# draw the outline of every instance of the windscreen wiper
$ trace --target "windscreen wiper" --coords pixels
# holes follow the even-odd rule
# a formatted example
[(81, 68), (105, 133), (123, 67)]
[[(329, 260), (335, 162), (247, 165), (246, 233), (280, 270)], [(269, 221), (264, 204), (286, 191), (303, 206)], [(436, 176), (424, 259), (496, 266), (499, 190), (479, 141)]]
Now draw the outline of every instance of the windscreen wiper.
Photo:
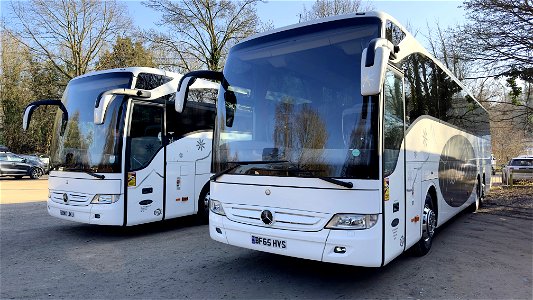
[(328, 177), (318, 177), (314, 175), (312, 171), (308, 170), (303, 170), (298, 168), (294, 168), (289, 171), (302, 172), (309, 174), (314, 177), (327, 182), (344, 187), (349, 188), (353, 188), (353, 183), (351, 182), (347, 182), (332, 178)]
[(353, 183), (351, 182), (347, 182), (339, 180), (333, 178), (325, 177), (316, 177), (319, 179), (334, 184), (348, 188), (353, 188)]
[(84, 172), (89, 175), (90, 175), (99, 179), (105, 179), (105, 175), (97, 174), (90, 171), (82, 171)]
[(230, 162), (235, 164), (235, 165), (218, 172), (211, 176), (210, 181), (214, 181), (219, 177), (232, 171), (237, 168), (241, 166), (255, 164), (260, 164), (281, 163), (286, 163), (289, 161), (283, 160), (277, 160), (275, 161), (250, 161)]
[(288, 171), (290, 171), (302, 173), (306, 173), (310, 175), (309, 177), (307, 176), (304, 177), (313, 178), (315, 178), (331, 183), (344, 187), (349, 188), (353, 188), (353, 183), (351, 182), (347, 182), (332, 178), (326, 177), (316, 177), (312, 172), (308, 170), (292, 169)]

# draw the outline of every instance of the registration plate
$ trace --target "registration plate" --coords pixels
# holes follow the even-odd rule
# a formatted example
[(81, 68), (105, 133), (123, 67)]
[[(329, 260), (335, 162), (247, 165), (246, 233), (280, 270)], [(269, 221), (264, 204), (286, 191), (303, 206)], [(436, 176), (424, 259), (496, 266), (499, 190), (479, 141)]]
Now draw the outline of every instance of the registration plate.
[(251, 241), (253, 245), (259, 245), (267, 247), (282, 249), (286, 249), (287, 247), (287, 242), (284, 240), (258, 236), (252, 235), (251, 237)]
[(60, 210), (60, 214), (61, 216), (74, 217), (74, 212), (62, 210)]

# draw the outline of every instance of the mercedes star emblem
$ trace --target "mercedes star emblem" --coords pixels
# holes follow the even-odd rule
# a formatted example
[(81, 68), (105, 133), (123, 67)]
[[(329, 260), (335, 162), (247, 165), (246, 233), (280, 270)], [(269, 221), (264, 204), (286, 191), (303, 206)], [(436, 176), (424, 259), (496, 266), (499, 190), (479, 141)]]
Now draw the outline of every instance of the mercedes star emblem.
[(268, 210), (265, 210), (261, 212), (261, 219), (266, 225), (270, 225), (272, 224), (274, 220), (272, 212)]
[(268, 189), (266, 189), (265, 192), (266, 195), (270, 195), (271, 193), (272, 192)]

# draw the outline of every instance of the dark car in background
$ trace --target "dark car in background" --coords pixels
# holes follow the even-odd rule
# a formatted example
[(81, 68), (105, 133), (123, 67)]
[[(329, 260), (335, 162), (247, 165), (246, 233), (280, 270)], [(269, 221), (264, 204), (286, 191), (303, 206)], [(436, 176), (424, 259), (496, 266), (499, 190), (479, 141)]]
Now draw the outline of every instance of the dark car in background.
[(35, 160), (37, 160), (43, 163), (43, 167), (42, 165), (45, 174), (48, 174), (50, 170), (50, 158), (48, 155), (40, 153), (34, 153), (36, 154), (26, 155), (19, 155), (25, 158), (29, 158)]
[(41, 177), (45, 172), (45, 166), (43, 162), (37, 157), (25, 157), (9, 152), (0, 152), (0, 176), (12, 176), (18, 179), (24, 176), (28, 176), (33, 179), (37, 179)]

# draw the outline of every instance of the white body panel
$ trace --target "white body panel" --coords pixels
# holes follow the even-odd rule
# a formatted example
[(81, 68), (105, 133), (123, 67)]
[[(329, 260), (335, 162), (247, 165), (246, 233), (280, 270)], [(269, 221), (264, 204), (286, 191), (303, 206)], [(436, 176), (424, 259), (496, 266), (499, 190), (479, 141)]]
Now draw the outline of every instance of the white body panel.
[[(231, 175), (226, 175), (211, 183), (211, 198), (222, 202), (227, 216), (220, 216), (210, 212), (210, 234), (213, 239), (221, 242), (252, 249), (315, 260), (366, 266), (381, 266), (382, 237), (377, 233), (382, 231), (381, 220), (370, 230), (356, 230), (348, 231), (324, 229), (324, 227), (334, 214), (340, 212), (364, 213), (371, 214), (381, 212), (381, 190), (375, 181), (354, 180), (355, 189), (345, 189), (318, 179), (268, 177)], [(286, 242), (286, 249), (251, 244), (252, 235), (282, 240)], [(260, 219), (261, 212), (268, 209), (274, 214), (275, 223), (266, 226)], [(335, 246), (346, 247), (346, 253), (341, 254), (332, 252)], [(235, 185), (231, 182), (242, 182)]]
[(164, 182), (165, 175), (164, 170), (165, 161), (163, 148), (156, 155), (147, 167), (140, 170), (135, 171), (136, 177), (136, 186), (128, 186), (127, 193), (127, 208), (126, 213), (127, 225), (134, 225), (162, 220), (164, 216), (163, 200)]
[[(99, 205), (89, 204), (96, 194), (119, 194), (123, 195), (123, 183), (122, 174), (106, 174), (106, 178), (102, 180), (93, 177), (87, 174), (74, 172), (64, 172), (52, 171), (48, 179), (50, 195), (47, 201), (47, 208), (50, 215), (56, 217), (63, 219), (84, 223), (106, 225), (122, 225), (124, 212), (124, 198), (121, 196), (114, 204)], [(66, 194), (69, 200), (65, 201), (63, 197)]]
[[(127, 188), (127, 226), (194, 214), (198, 213), (198, 200), (202, 189), (208, 185), (210, 170), (212, 140), (212, 132), (200, 132), (174, 142), (167, 146), (167, 155), (166, 174), (164, 168), (164, 152), (162, 148), (148, 166), (141, 170), (135, 171), (137, 184)], [(105, 174), (106, 178), (101, 180), (84, 173), (52, 171), (49, 178), (49, 187), (51, 198), (48, 199), (48, 212), (52, 216), (68, 220), (84, 223), (104, 225), (124, 225), (124, 207), (125, 203), (123, 174)], [(90, 204), (96, 194), (120, 194), (119, 200), (111, 204)], [(69, 202), (65, 203), (62, 196), (66, 193), (69, 198)], [(196, 146), (199, 140), (203, 141), (204, 146), (200, 148)], [(143, 193), (143, 189), (152, 189), (151, 193)], [(176, 181), (179, 176), (180, 185), (178, 190)], [(166, 181), (164, 190), (162, 181)], [(61, 211), (67, 212), (61, 215)]]
[[(406, 136), (407, 184), (408, 199), (412, 199), (408, 206), (408, 211), (406, 217), (408, 221), (420, 213), (424, 205), (423, 201), (430, 187), (436, 188), (439, 212), (438, 227), (444, 223), (466, 207), (475, 202), (476, 196), (475, 185), (469, 190), (469, 194), (464, 197), (465, 202), (459, 206), (451, 206), (444, 200), (443, 189), (448, 190), (455, 183), (443, 181), (447, 173), (453, 172), (451, 180), (459, 181), (465, 179), (466, 174), (459, 171), (441, 169), (439, 175), (439, 167), (441, 160), (445, 155), (445, 148), (450, 139), (457, 136), (463, 137), (471, 144), (474, 155), (471, 162), (477, 170), (475, 176), (480, 176), (481, 181), (485, 180), (485, 192), (489, 191), (491, 183), (490, 168), (490, 153), (484, 153), (482, 143), (489, 143), (487, 141), (445, 124), (431, 117), (421, 119), (411, 126)], [(413, 237), (419, 225), (412, 225), (409, 231)], [(422, 200), (418, 203), (412, 203), (417, 200)]]
[(198, 211), (198, 202), (202, 189), (208, 185), (211, 165), (212, 132), (199, 132), (188, 136), (167, 146), (167, 163), (165, 180), (166, 180), (166, 206), (165, 219), (194, 214)]

